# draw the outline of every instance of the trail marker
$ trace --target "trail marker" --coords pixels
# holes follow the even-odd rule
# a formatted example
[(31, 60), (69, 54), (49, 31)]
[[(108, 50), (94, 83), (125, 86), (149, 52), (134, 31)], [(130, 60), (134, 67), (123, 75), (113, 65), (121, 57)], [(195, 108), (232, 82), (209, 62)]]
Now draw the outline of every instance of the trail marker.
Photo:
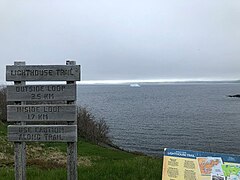
[[(80, 81), (80, 65), (76, 65), (76, 61), (66, 61), (66, 65), (26, 65), (24, 61), (19, 62), (14, 62), (14, 65), (10, 65), (6, 66), (6, 81), (14, 81), (14, 85), (10, 86), (7, 86), (7, 101), (14, 102), (14, 105), (7, 105), (7, 121), (11, 122), (15, 122), (15, 125), (8, 125), (8, 140), (14, 142), (15, 170), (15, 180), (26, 180), (26, 146), (25, 142), (65, 142), (68, 144), (67, 155), (67, 169), (68, 173), (67, 178), (69, 180), (77, 180), (77, 115), (75, 102), (76, 100), (76, 81)], [(66, 84), (36, 85), (26, 85), (26, 81), (66, 81)], [(43, 122), (67, 122), (67, 125), (42, 125)], [(37, 121), (40, 125), (35, 125)], [(30, 124), (34, 122), (34, 126)]]

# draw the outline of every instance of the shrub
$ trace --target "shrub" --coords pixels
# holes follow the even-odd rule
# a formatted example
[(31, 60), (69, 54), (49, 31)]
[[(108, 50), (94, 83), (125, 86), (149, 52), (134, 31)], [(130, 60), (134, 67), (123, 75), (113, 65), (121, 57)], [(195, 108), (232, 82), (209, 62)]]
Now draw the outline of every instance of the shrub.
[(78, 110), (78, 114), (77, 118), (78, 124), (78, 136), (88, 140), (95, 143), (100, 144), (100, 143), (111, 144), (111, 142), (108, 136), (109, 130), (109, 128), (103, 118), (101, 118), (97, 120), (93, 114), (88, 110), (84, 107), (79, 107)]
[(6, 93), (6, 88), (7, 87), (4, 86), (0, 87), (0, 121), (4, 122), (5, 124), (7, 121), (7, 108)]

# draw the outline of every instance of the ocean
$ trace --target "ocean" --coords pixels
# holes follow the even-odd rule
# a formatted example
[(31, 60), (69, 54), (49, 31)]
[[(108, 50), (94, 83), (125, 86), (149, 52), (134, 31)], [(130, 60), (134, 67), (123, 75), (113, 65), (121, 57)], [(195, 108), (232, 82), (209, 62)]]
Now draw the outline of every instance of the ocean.
[(78, 85), (78, 105), (86, 107), (98, 118), (103, 118), (110, 127), (110, 137), (113, 143), (126, 150), (141, 152), (148, 155), (161, 156), (164, 148), (171, 148), (233, 154), (240, 154), (240, 98), (231, 98), (226, 96), (233, 94), (240, 94), (240, 84), (234, 83), (172, 83), (170, 84), (146, 85), (141, 85), (141, 87), (131, 87), (128, 85)]

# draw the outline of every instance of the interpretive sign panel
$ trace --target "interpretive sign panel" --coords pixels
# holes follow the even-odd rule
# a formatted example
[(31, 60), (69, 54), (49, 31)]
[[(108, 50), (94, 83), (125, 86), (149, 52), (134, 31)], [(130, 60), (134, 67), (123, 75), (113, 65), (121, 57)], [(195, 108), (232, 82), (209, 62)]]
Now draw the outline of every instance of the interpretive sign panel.
[(9, 141), (20, 142), (69, 142), (76, 142), (77, 140), (77, 125), (9, 125), (8, 128), (8, 139)]
[(76, 85), (74, 84), (66, 84), (62, 85), (35, 85), (17, 86), (15, 85), (11, 86), (7, 86), (7, 101), (53, 101), (58, 100), (56, 101), (65, 100), (76, 100)]
[(169, 149), (164, 149), (164, 158), (162, 176), (162, 180), (182, 180), (186, 179), (193, 180), (202, 180), (200, 179), (209, 180), (225, 180), (229, 179), (234, 180), (240, 179), (240, 156), (236, 155), (232, 155), (216, 153), (200, 152), (183, 150)]
[(7, 66), (6, 67), (6, 80), (9, 81), (79, 81), (80, 79), (80, 65), (67, 65), (69, 66), (63, 65), (29, 65), (19, 66), (13, 65), (9, 65)]
[(43, 122), (50, 121), (75, 121), (77, 116), (76, 111), (76, 106), (74, 105), (65, 105), (59, 104), (49, 105), (45, 104), (47, 105), (8, 105), (7, 108), (7, 120), (10, 121), (45, 121)]

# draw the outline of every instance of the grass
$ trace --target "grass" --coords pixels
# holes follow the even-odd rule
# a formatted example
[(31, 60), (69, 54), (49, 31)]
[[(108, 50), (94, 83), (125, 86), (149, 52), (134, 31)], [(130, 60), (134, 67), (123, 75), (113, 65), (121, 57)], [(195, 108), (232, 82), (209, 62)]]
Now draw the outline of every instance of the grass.
[[(92, 144), (81, 139), (78, 143), (78, 179), (84, 179), (91, 180), (96, 179), (109, 180), (107, 179), (115, 180), (122, 179), (126, 180), (145, 179), (161, 179), (162, 163), (162, 158), (155, 158), (131, 153), (115, 149), (107, 148)], [(46, 180), (55, 180), (67, 179), (66, 164), (66, 143), (28, 143), (27, 152), (27, 178), (33, 180), (43, 179)], [(1, 179), (14, 179), (13, 150), (13, 144), (6, 141), (6, 135), (7, 131), (5, 125), (0, 124), (0, 175)]]

